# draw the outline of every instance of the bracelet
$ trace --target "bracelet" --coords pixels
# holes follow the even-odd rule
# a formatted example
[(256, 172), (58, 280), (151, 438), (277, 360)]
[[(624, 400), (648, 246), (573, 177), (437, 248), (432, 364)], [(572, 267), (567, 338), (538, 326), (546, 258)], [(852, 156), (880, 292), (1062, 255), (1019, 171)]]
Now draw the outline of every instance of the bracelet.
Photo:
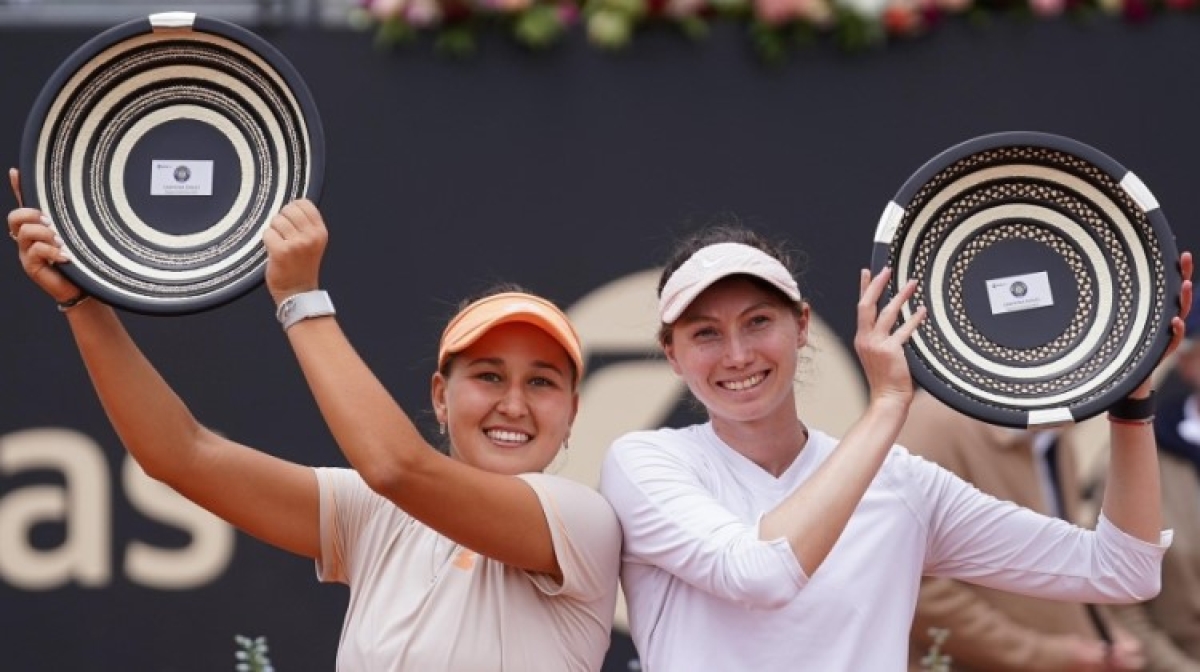
[(57, 302), (57, 309), (61, 312), (65, 313), (92, 298), (86, 291), (80, 291), (77, 295), (65, 301)]
[(293, 295), (280, 302), (275, 315), (285, 331), (300, 321), (314, 318), (335, 315), (336, 311), (328, 293), (322, 290), (314, 290)]
[(1140, 399), (1125, 398), (1112, 405), (1108, 410), (1108, 416), (1111, 421), (1120, 421), (1148, 423), (1153, 420), (1156, 408), (1156, 393), (1152, 391), (1147, 397)]
[(1135, 420), (1124, 419), (1116, 417), (1109, 413), (1108, 418), (1109, 423), (1133, 426), (1140, 426), (1151, 425), (1154, 420), (1154, 415), (1147, 418)]

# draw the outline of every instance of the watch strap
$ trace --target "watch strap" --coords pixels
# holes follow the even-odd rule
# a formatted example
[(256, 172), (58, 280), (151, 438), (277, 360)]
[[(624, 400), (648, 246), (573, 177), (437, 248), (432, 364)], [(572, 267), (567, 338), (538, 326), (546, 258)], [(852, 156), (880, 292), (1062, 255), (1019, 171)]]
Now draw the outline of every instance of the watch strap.
[(1154, 418), (1156, 407), (1156, 393), (1152, 390), (1149, 395), (1141, 399), (1124, 398), (1113, 405), (1107, 410), (1111, 419), (1138, 422), (1149, 422)]
[(314, 290), (293, 295), (280, 302), (276, 312), (276, 316), (284, 331), (286, 331), (300, 321), (319, 317), (335, 315), (336, 311), (328, 293), (323, 290)]

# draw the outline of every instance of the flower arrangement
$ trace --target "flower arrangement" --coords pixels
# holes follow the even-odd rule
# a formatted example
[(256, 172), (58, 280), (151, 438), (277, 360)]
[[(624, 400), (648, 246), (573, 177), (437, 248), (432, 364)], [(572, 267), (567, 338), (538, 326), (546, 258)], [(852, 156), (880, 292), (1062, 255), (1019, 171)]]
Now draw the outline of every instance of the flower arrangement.
[(785, 56), (791, 48), (827, 38), (848, 49), (860, 49), (927, 33), (948, 17), (961, 16), (979, 20), (1000, 12), (1047, 19), (1069, 14), (1099, 14), (1136, 22), (1162, 11), (1199, 13), (1200, 0), (365, 0), (357, 14), (360, 24), (375, 27), (378, 40), (386, 45), (401, 42), (421, 34), (434, 34), (436, 47), (453, 54), (468, 54), (475, 49), (475, 33), (490, 26), (507, 30), (516, 41), (531, 48), (546, 48), (558, 42), (571, 31), (581, 27), (589, 43), (601, 49), (621, 49), (631, 44), (638, 30), (654, 24), (674, 26), (692, 38), (702, 38), (714, 22), (737, 22), (745, 25), (760, 55), (771, 60)]

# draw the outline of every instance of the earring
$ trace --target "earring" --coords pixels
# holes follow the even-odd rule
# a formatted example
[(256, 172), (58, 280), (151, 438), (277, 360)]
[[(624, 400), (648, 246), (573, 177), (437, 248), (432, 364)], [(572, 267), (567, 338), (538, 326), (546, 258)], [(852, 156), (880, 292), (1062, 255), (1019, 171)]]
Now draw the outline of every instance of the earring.
[(569, 450), (569, 437), (565, 439), (564, 440), (562, 446), (562, 450), (565, 451)]
[(447, 430), (446, 423), (440, 421), (438, 432), (440, 436), (445, 436)]

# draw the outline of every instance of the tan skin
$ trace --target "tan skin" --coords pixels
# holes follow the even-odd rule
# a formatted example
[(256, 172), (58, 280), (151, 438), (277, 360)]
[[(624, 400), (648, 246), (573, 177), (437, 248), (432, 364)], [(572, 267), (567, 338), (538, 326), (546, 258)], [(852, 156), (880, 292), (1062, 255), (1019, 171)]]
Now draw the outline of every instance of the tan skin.
[[(451, 419), (451, 439), (464, 445), (449, 458), (429, 444), (351, 346), (333, 316), (301, 321), (286, 333), (323, 416), (340, 448), (369, 486), (438, 532), (478, 553), (514, 567), (562, 578), (547, 522), (534, 491), (512, 473), (544, 470), (567, 437), (579, 403), (566, 352), (547, 336), (543, 341), (519, 328), (497, 328), (455, 359), (448, 376), (434, 374), (430, 390), (439, 417)], [(311, 468), (283, 460), (216, 434), (200, 423), (139, 350), (112, 309), (95, 299), (68, 310), (66, 318), (103, 407), (127, 450), (149, 474), (246, 533), (303, 557), (316, 558), (320, 550), (317, 482)], [(269, 258), (265, 281), (275, 301), (318, 287), (319, 266), (329, 237), (322, 218), (313, 203), (303, 200), (288, 204), (273, 219), (263, 238)], [(20, 263), (31, 280), (56, 302), (78, 296), (80, 290), (55, 268), (72, 260), (39, 210), (19, 207), (8, 214), (8, 229), (19, 249)], [(504, 433), (500, 442), (487, 438), (498, 426)], [(471, 412), (455, 413), (460, 398)], [(526, 436), (514, 443), (512, 431)]]

